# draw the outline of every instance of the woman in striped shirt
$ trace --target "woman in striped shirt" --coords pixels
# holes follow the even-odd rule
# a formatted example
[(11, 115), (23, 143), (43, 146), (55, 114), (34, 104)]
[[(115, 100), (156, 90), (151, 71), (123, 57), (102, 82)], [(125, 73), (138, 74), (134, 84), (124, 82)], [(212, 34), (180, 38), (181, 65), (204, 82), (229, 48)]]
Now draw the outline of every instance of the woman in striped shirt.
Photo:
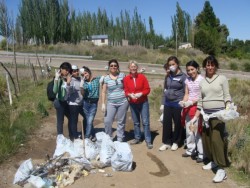
[(199, 97), (200, 91), (199, 85), (202, 80), (204, 79), (199, 73), (199, 65), (196, 61), (192, 60), (193, 61), (189, 61), (186, 65), (186, 70), (189, 77), (188, 76), (186, 80), (185, 81), (186, 86), (185, 93), (183, 100), (179, 104), (183, 107), (182, 114), (182, 125), (185, 126), (186, 130), (186, 141), (187, 147), (186, 152), (181, 156), (186, 157), (190, 157), (188, 156), (196, 157), (197, 153), (197, 157), (196, 162), (203, 162), (203, 150), (201, 138), (201, 123), (197, 123), (201, 121), (196, 121), (195, 124), (186, 123), (188, 122), (194, 117), (197, 107), (197, 102)]
[[(104, 118), (105, 132), (113, 139), (112, 125), (116, 115), (117, 125), (117, 141), (123, 142), (125, 138), (125, 131), (126, 115), (128, 108), (128, 102), (124, 91), (123, 80), (125, 76), (125, 74), (120, 72), (119, 67), (118, 61), (115, 59), (113, 59), (108, 62), (109, 71), (109, 75), (105, 76), (103, 85), (102, 90), (102, 110), (105, 114)], [(106, 97), (107, 99), (107, 111), (106, 108)]]

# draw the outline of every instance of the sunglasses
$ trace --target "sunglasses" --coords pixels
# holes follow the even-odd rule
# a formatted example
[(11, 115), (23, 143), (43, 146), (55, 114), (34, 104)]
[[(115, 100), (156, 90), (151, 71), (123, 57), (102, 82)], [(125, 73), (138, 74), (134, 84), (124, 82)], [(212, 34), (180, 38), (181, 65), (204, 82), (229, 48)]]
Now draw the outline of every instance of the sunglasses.
[(117, 67), (117, 65), (113, 64), (111, 64), (110, 67)]
[(71, 72), (79, 72), (79, 70), (74, 70)]

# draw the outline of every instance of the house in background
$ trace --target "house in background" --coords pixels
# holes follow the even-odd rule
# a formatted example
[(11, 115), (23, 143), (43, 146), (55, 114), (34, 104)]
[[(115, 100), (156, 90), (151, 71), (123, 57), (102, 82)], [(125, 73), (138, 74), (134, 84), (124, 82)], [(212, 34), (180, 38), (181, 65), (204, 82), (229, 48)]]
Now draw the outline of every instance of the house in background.
[(187, 43), (189, 42), (185, 43), (180, 43), (179, 47), (177, 48), (180, 49), (185, 49), (192, 48), (192, 47), (191, 43)]
[(108, 38), (108, 35), (92, 35), (91, 37), (91, 41), (95, 44), (94, 45), (100, 46), (107, 45), (109, 44)]

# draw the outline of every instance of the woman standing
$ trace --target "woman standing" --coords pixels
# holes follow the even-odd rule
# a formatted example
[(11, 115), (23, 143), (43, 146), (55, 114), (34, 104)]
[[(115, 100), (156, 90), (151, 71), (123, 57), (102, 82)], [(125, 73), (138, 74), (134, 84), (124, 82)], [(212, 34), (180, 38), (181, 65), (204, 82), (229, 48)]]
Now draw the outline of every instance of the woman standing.
[(187, 147), (186, 151), (182, 156), (182, 157), (197, 156), (196, 162), (199, 163), (199, 162), (203, 162), (203, 150), (201, 138), (201, 124), (199, 120), (195, 122), (195, 124), (186, 123), (188, 122), (193, 118), (196, 112), (197, 106), (197, 102), (199, 97), (200, 91), (199, 85), (201, 81), (203, 78), (199, 73), (199, 64), (195, 61), (189, 61), (186, 65), (186, 69), (188, 76), (185, 82), (186, 85), (184, 98), (183, 101), (180, 101), (180, 105), (183, 107), (182, 114), (182, 122), (183, 128), (185, 125), (186, 131), (186, 141)]
[[(197, 110), (195, 116), (191, 121), (192, 123), (196, 122), (200, 114), (200, 110), (203, 109), (205, 114), (211, 114), (218, 111), (229, 108), (231, 101), (231, 97), (229, 91), (229, 85), (227, 80), (225, 76), (216, 73), (219, 66), (217, 59), (213, 56), (209, 56), (203, 60), (203, 67), (206, 72), (205, 79), (201, 81), (200, 86), (201, 93), (200, 94), (197, 106)], [(202, 140), (205, 157), (212, 162), (210, 162), (202, 167), (205, 171), (206, 170), (217, 168), (216, 176), (213, 178), (213, 182), (218, 183), (223, 181), (227, 176), (224, 167), (228, 167), (230, 163), (229, 162), (227, 154), (227, 138), (228, 136), (225, 123), (217, 118), (211, 118), (207, 121), (204, 120), (204, 124), (202, 132)]]
[[(109, 75), (105, 76), (103, 85), (102, 90), (102, 110), (105, 114), (104, 121), (106, 135), (107, 133), (113, 139), (112, 126), (115, 117), (116, 115), (117, 123), (117, 141), (123, 142), (125, 138), (125, 131), (126, 115), (128, 108), (128, 102), (124, 91), (123, 80), (125, 76), (124, 72), (120, 74), (118, 61), (115, 59), (113, 59), (108, 62)], [(106, 108), (105, 104), (106, 100), (106, 96), (107, 98), (107, 111)]]
[(152, 143), (151, 142), (150, 121), (149, 106), (147, 95), (150, 93), (150, 89), (148, 81), (146, 77), (142, 74), (137, 72), (138, 70), (138, 65), (136, 61), (130, 61), (129, 64), (128, 69), (129, 67), (130, 74), (125, 77), (124, 80), (124, 90), (129, 102), (133, 121), (134, 121), (134, 137), (135, 139), (129, 144), (139, 144), (141, 141), (141, 137), (140, 118), (142, 119), (142, 123), (144, 131), (144, 135), (145, 139), (148, 149), (152, 149), (153, 147)]
[(83, 77), (81, 85), (81, 92), (83, 96), (83, 103), (84, 123), (84, 128), (85, 138), (88, 138), (92, 140), (92, 141), (96, 141), (95, 132), (93, 125), (93, 123), (97, 110), (99, 98), (100, 89), (100, 85), (99, 82), (101, 77), (100, 76), (94, 77), (92, 74), (91, 70), (87, 67), (83, 66), (84, 71), (82, 75)]
[[(57, 122), (57, 134), (63, 134), (63, 130), (64, 118), (65, 115), (69, 120), (69, 107), (67, 101), (68, 96), (66, 90), (67, 80), (69, 80), (71, 76), (72, 71), (71, 64), (67, 62), (63, 62), (60, 66), (59, 70), (55, 73), (55, 77), (54, 82), (53, 91), (56, 95), (56, 99), (54, 101), (54, 106), (56, 110)], [(70, 126), (68, 125), (69, 135), (70, 139), (72, 136)]]
[(67, 87), (66, 87), (68, 95), (68, 99), (67, 99), (69, 107), (69, 122), (70, 132), (72, 137), (69, 139), (76, 139), (79, 137), (77, 129), (78, 119), (79, 114), (83, 115), (82, 111), (82, 96), (80, 88), (80, 83), (81, 81), (79, 75), (79, 70), (77, 66), (76, 65), (72, 65), (72, 75), (67, 81)]
[[(182, 130), (181, 132), (182, 125), (181, 127), (181, 114), (182, 108), (179, 104), (179, 102), (183, 99), (185, 91), (185, 84), (186, 76), (181, 70), (179, 66), (180, 64), (179, 60), (175, 56), (170, 56), (167, 60), (167, 62), (164, 66), (166, 73), (164, 88), (164, 98), (163, 103), (164, 107), (163, 128), (162, 141), (163, 145), (158, 149), (161, 151), (171, 148), (172, 152), (178, 149), (178, 144), (180, 143)], [(173, 131), (172, 121), (174, 121), (174, 129)]]

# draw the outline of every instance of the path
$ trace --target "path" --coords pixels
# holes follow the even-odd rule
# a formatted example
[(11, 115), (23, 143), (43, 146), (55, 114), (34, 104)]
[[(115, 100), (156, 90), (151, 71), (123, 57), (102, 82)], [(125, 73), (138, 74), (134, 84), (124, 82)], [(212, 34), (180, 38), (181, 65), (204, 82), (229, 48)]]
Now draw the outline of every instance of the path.
[[(202, 164), (198, 164), (190, 158), (184, 158), (180, 156), (184, 152), (184, 148), (180, 148), (176, 151), (167, 151), (161, 152), (157, 150), (161, 144), (161, 126), (157, 116), (151, 115), (151, 131), (154, 138), (153, 143), (154, 147), (151, 151), (147, 149), (144, 141), (142, 144), (132, 146), (133, 159), (136, 164), (135, 170), (131, 172), (114, 172), (110, 167), (104, 169), (107, 173), (111, 173), (113, 177), (105, 177), (102, 173), (90, 174), (75, 181), (75, 183), (67, 188), (77, 188), (81, 187), (96, 188), (106, 188), (110, 187), (125, 188), (133, 187), (134, 188), (161, 188), (165, 187), (176, 188), (192, 188), (197, 187), (208, 188), (212, 187), (221, 188), (234, 188), (238, 186), (229, 178), (225, 182), (218, 184), (211, 183), (214, 175), (212, 171), (205, 171), (201, 169)], [(32, 158), (34, 164), (44, 162), (46, 154), (53, 155), (55, 149), (56, 139), (56, 128), (55, 124), (56, 120), (54, 108), (50, 112), (49, 117), (45, 118), (39, 129), (33, 134), (29, 136), (29, 141), (21, 147), (17, 154), (4, 162), (0, 167), (0, 187), (5, 188), (20, 187), (16, 185), (12, 185), (14, 175), (22, 161)], [(103, 128), (103, 115), (98, 108), (98, 112), (94, 123), (97, 130), (102, 132)], [(130, 113), (128, 111), (127, 122), (127, 136), (131, 135), (132, 129), (132, 122)], [(67, 130), (66, 127), (63, 129)], [(130, 136), (129, 140), (132, 139)]]

